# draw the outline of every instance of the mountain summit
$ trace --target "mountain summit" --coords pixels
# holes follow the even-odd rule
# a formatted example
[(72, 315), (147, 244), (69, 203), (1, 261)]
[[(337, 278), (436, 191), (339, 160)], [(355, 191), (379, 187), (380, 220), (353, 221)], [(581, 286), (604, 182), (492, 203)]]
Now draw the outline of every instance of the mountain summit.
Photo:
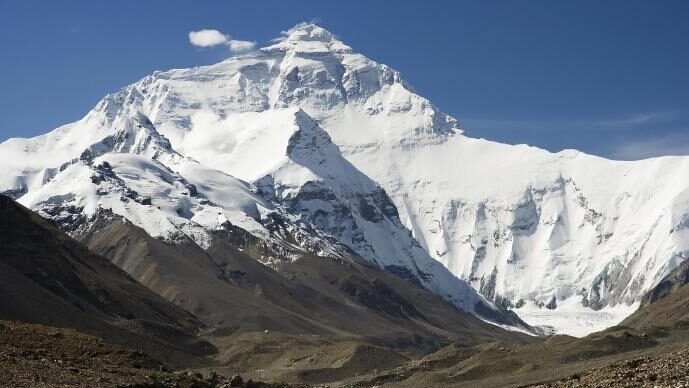
[(352, 49), (336, 38), (332, 33), (321, 27), (312, 23), (302, 23), (283, 33), (284, 37), (275, 39), (279, 42), (277, 44), (260, 49), (265, 52), (277, 50), (308, 52), (321, 52), (325, 51), (336, 52), (352, 52)]
[(553, 153), (523, 145), (511, 146), (465, 136), (457, 121), (417, 94), (397, 71), (355, 52), (324, 29), (311, 23), (291, 28), (280, 41), (253, 53), (234, 57), (210, 66), (157, 72), (105, 98), (81, 120), (32, 139), (11, 139), (0, 145), (0, 190), (55, 221), (76, 235), (105, 209), (169, 243), (191, 241), (207, 249), (217, 232), (237, 227), (262, 242), (261, 261), (276, 268), (282, 259), (298, 260), (303, 253), (342, 258), (350, 253), (436, 293), (465, 310), (499, 323), (524, 327), (501, 309), (514, 307), (519, 314), (546, 316), (544, 323), (561, 331), (580, 334), (598, 327), (587, 321), (573, 328), (573, 317), (587, 316), (608, 325), (630, 311), (643, 294), (689, 255), (689, 158), (672, 157), (633, 162), (612, 161), (572, 151)]

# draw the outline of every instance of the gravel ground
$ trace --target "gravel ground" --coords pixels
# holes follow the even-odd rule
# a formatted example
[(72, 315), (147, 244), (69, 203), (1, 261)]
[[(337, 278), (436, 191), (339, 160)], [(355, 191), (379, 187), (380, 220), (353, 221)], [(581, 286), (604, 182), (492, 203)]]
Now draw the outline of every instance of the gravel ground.
[(565, 387), (608, 388), (629, 387), (670, 388), (689, 387), (689, 348), (681, 351), (673, 352), (663, 356), (653, 357), (643, 357), (617, 362), (595, 369), (580, 373), (574, 374), (567, 379), (548, 384), (538, 385), (537, 388), (554, 387)]

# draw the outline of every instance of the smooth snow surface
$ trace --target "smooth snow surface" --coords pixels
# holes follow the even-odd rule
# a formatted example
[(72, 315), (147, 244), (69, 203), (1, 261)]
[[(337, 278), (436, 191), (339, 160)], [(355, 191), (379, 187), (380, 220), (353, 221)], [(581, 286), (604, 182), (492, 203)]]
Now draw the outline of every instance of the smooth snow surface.
[[(644, 293), (689, 255), (689, 157), (667, 157), (631, 162), (612, 161), (571, 150), (554, 153), (524, 145), (512, 146), (466, 136), (458, 123), (415, 92), (398, 72), (358, 54), (321, 27), (310, 24), (299, 27), (277, 44), (209, 66), (157, 72), (105, 98), (83, 119), (32, 139), (12, 139), (0, 144), (0, 188), (37, 210), (78, 225), (79, 217), (102, 206), (126, 217), (161, 239), (187, 236), (203, 244), (209, 232), (229, 222), (264, 238), (275, 238), (266, 227), (271, 212), (291, 221), (301, 235), (318, 233), (307, 245), (321, 253), (339, 251), (329, 241), (334, 240), (386, 269), (416, 280), (465, 309), (484, 299), (467, 289), (465, 281), (487, 298), (507, 307), (532, 306), (514, 310), (533, 321), (553, 326), (557, 331), (587, 332), (569, 327), (569, 321), (580, 321), (584, 327), (605, 327), (629, 311)], [(107, 177), (101, 183), (89, 183), (94, 169)], [(108, 153), (131, 153), (148, 160), (122, 158)], [(113, 178), (99, 165), (103, 161), (112, 162)], [(199, 195), (190, 195), (190, 183)]]

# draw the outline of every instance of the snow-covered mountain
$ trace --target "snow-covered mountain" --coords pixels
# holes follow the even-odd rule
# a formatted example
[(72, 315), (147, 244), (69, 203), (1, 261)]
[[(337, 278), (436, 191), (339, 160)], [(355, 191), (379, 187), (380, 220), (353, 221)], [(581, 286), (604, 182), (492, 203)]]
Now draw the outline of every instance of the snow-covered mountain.
[[(441, 112), (413, 90), (398, 72), (358, 54), (321, 27), (306, 23), (291, 30), (275, 45), (207, 67), (157, 72), (105, 98), (81, 120), (32, 139), (12, 139), (0, 144), (0, 190), (16, 197), (22, 203), (59, 221), (67, 230), (76, 230), (101, 208), (109, 209), (145, 229), (150, 235), (172, 241), (183, 235), (203, 246), (209, 232), (232, 224), (287, 252), (302, 249), (333, 257), (349, 249), (379, 266), (439, 293), (464, 309), (481, 313), (488, 304), (467, 286), (466, 281), (487, 298), (525, 315), (536, 310), (547, 318), (538, 322), (558, 325), (557, 312), (602, 310), (632, 304), (689, 255), (689, 158), (670, 157), (634, 162), (611, 161), (574, 151), (553, 153), (527, 146), (513, 146), (467, 137), (453, 118)], [(276, 217), (288, 230), (275, 229)]]

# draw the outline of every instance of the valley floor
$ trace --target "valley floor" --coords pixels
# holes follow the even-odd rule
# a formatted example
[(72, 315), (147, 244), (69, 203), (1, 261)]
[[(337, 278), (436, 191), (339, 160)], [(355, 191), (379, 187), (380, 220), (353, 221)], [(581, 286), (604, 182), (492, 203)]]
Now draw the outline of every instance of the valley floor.
[(647, 333), (624, 327), (617, 327), (580, 339), (559, 335), (538, 344), (516, 346), (500, 343), (492, 343), (470, 348), (449, 346), (424, 358), (414, 360), (391, 370), (356, 377), (330, 386), (363, 388), (378, 387), (463, 387), (562, 387), (682, 387), (689, 377), (689, 370), (686, 366), (689, 361), (689, 333), (685, 324), (670, 328), (661, 328)]
[[(685, 324), (640, 333), (624, 327), (612, 329), (581, 339), (564, 336), (556, 336), (546, 341), (529, 345), (510, 345), (497, 342), (469, 348), (451, 345), (425, 357), (410, 357), (379, 347), (315, 336), (293, 336), (281, 333), (242, 333), (211, 339), (221, 351), (213, 357), (210, 367), (173, 372), (165, 365), (140, 351), (110, 344), (100, 339), (72, 330), (0, 320), (0, 387), (81, 387), (198, 388), (251, 387), (260, 388), (317, 387), (321, 388), (430, 387), (689, 387), (689, 332)], [(240, 370), (243, 380), (235, 377)]]

